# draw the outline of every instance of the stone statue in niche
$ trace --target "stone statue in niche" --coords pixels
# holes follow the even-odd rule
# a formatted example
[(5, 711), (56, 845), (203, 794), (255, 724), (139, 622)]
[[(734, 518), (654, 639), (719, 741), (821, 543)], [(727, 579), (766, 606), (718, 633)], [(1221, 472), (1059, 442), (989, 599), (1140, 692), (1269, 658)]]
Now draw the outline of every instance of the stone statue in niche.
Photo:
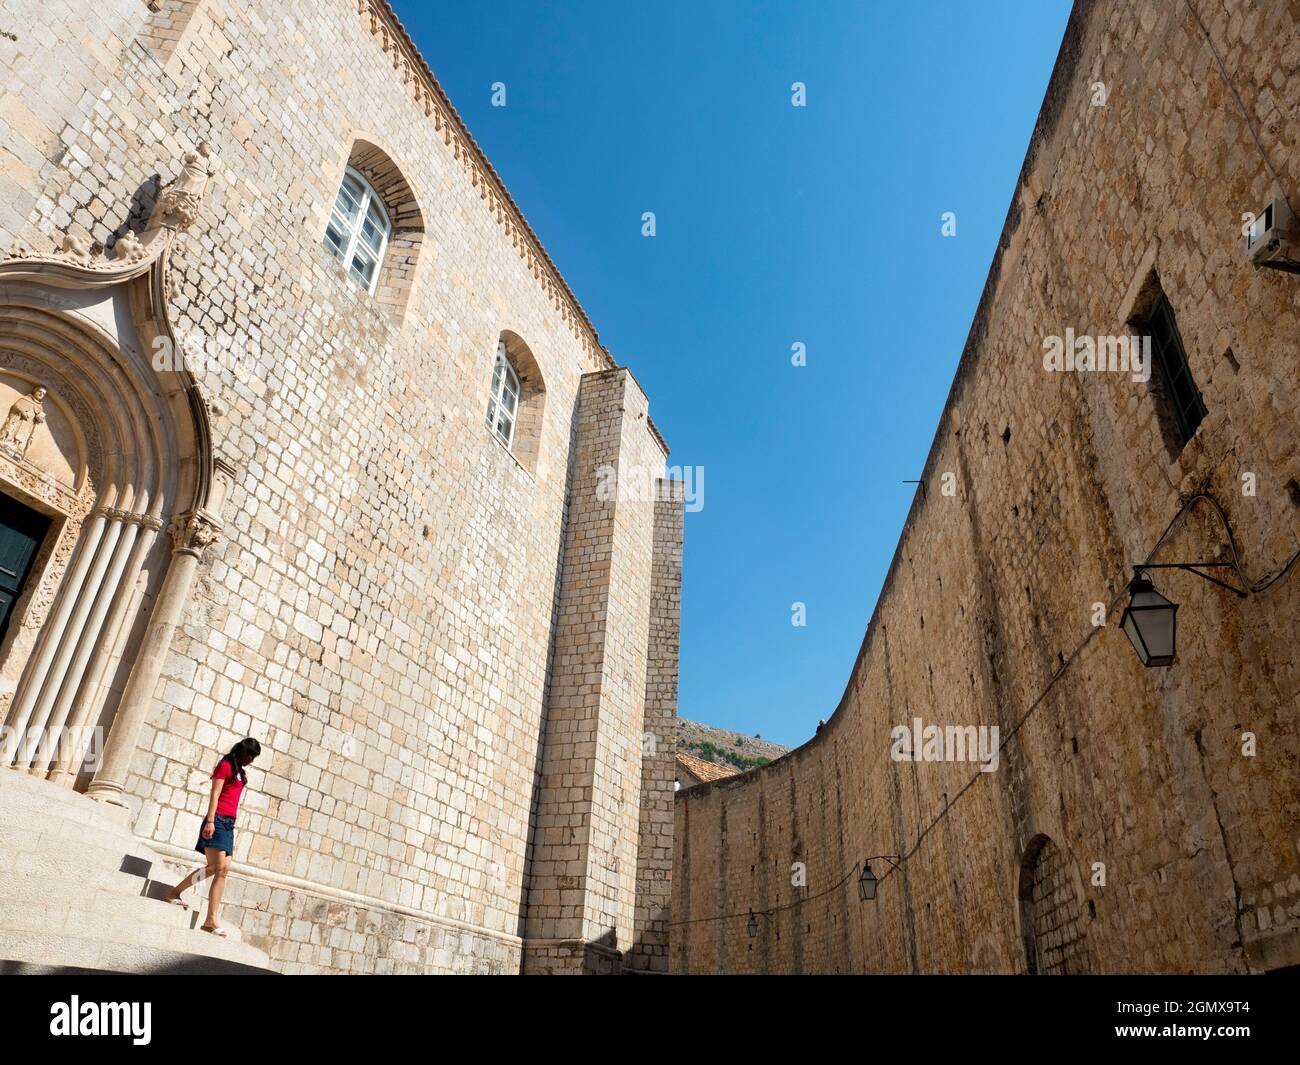
[(25, 457), (37, 427), (44, 422), (43, 401), (47, 390), (42, 386), (37, 386), (29, 395), (20, 397), (11, 407), (0, 431), (0, 447), (20, 458)]

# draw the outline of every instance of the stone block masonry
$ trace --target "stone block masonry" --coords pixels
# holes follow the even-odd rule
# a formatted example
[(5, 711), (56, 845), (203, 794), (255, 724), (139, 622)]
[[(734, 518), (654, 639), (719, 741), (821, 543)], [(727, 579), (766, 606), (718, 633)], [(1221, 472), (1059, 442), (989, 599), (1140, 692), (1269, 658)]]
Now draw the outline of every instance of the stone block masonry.
[(655, 501), (627, 488), (627, 472), (653, 467), (662, 472), (664, 456), (645, 429), (646, 398), (627, 370), (614, 370), (585, 376), (581, 386), (546, 713), (545, 736), (528, 881), (526, 972), (596, 971), (632, 943), (640, 825), (641, 780), (654, 560)]
[(647, 656), (640, 823), (634, 940), (628, 966), (637, 972), (668, 973), (668, 929), (673, 857), (673, 809), (676, 771), (675, 744), (685, 506), (681, 481), (660, 481), (655, 510), (649, 651)]
[[(1171, 669), (1143, 669), (1117, 625), (1134, 563), (1231, 559), (1227, 534), (1207, 495), (1222, 503), (1247, 578), (1277, 574), (1300, 546), (1300, 396), (1296, 366), (1300, 330), (1300, 277), (1246, 263), (1240, 221), (1278, 195), (1300, 205), (1300, 43), (1293, 4), (1080, 2), (1073, 13), (962, 359), (894, 560), (839, 706), (814, 739), (768, 766), (678, 794), (670, 955), (674, 972), (1095, 972), (1196, 973), (1269, 971), (1300, 965), (1300, 796), (1297, 792), (1300, 578), (1293, 574), (1245, 601), (1179, 571), (1154, 571), (1156, 587), (1178, 604), (1178, 660)], [(1140, 335), (1161, 292), (1173, 311), (1189, 368), (1208, 413), (1186, 442), (1172, 435), (1167, 381), (1111, 372), (1046, 372), (1045, 337)], [(1002, 742), (1000, 769), (986, 774), (970, 762), (891, 761), (891, 730), (918, 717), (939, 725), (998, 725)], [(855, 880), (863, 859), (886, 854), (905, 857), (898, 871), (877, 860), (878, 898), (860, 903)], [(752, 940), (745, 930), (750, 909), (768, 914)], [(794, 863), (806, 865), (806, 882), (793, 883)]]
[[(118, 780), (99, 780), (88, 765), (22, 766), (122, 801), (135, 832), (178, 861), (190, 859), (211, 768), (234, 740), (252, 734), (263, 744), (241, 815), (226, 917), (286, 972), (517, 972), (553, 951), (556, 966), (622, 971), (633, 943), (645, 944), (639, 967), (663, 968), (662, 943), (652, 947), (670, 848), (660, 767), (641, 753), (648, 704), (657, 728), (675, 712), (677, 544), (658, 536), (654, 501), (600, 502), (588, 461), (603, 457), (662, 471), (666, 450), (639, 386), (612, 357), (388, 7), (377, 0), (13, 2), (0, 15), (0, 77), (0, 400), (6, 410), (46, 387), (44, 433), (24, 456), (0, 461), (0, 491), (55, 520), (0, 648), (0, 718), (29, 703), (114, 728), (125, 694), (148, 682)], [(373, 294), (354, 282), (322, 243), (347, 167), (373, 186), (393, 226)], [(514, 435), (485, 424), (500, 349), (521, 382)], [(152, 365), (155, 334), (200, 342), (170, 377)], [(72, 599), (82, 577), (116, 581), (124, 596)], [(37, 693), (23, 681), (38, 660), (69, 679)], [(218, 509), (187, 522), (176, 500), (197, 494)], [(85, 630), (53, 651), (52, 616)], [(170, 203), (165, 241), (149, 240), (160, 202)], [(177, 615), (172, 629), (155, 623), (159, 602)], [(121, 471), (146, 470), (150, 487)]]

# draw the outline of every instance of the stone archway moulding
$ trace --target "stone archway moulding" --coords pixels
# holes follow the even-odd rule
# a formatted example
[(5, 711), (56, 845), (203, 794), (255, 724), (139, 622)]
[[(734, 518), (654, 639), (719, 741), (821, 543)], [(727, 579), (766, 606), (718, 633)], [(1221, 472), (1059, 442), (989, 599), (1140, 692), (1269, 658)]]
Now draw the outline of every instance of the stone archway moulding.
[[(12, 402), (0, 425), (0, 489), (51, 518), (51, 524), (0, 650), (0, 763), (72, 785), (84, 767), (95, 769), (87, 793), (120, 808), (132, 756), (203, 552), (222, 532), (220, 515), (234, 471), (214, 455), (208, 405), (177, 341), (168, 311), (169, 251), (176, 235), (196, 222), (216, 162), (204, 142), (184, 156), (178, 177), (163, 189), (143, 231), (119, 236), (111, 260), (94, 255), (88, 238), (69, 233), (57, 251), (40, 253), (20, 245), (0, 265), (0, 385)], [(83, 762), (99, 725), (108, 737), (93, 762)]]

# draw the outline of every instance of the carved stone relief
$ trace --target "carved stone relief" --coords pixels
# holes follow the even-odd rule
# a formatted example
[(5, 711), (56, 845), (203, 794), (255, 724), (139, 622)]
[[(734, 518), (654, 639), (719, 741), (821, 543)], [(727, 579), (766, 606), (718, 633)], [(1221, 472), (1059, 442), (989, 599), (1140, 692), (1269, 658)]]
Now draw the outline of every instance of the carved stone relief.
[(0, 468), (14, 468), (7, 478), (21, 482), (33, 494), (52, 507), (68, 513), (80, 495), (89, 466), (100, 452), (89, 413), (75, 396), (51, 389), (47, 375), (50, 367), (0, 347)]
[(45, 414), (42, 408), (47, 389), (38, 385), (30, 394), (21, 397), (12, 404), (4, 421), (0, 428), (0, 448), (20, 458), (24, 458), (31, 443), (37, 427), (45, 422)]

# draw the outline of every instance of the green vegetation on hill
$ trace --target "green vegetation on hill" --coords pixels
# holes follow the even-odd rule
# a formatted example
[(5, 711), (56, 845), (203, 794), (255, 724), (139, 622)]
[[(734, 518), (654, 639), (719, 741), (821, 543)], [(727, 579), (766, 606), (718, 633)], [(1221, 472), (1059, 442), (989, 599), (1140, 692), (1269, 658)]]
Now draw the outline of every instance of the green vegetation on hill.
[(687, 751), (706, 761), (716, 764), (728, 764), (743, 772), (756, 767), (768, 764), (772, 759), (765, 757), (749, 758), (719, 747), (708, 741), (702, 741), (686, 747)]

